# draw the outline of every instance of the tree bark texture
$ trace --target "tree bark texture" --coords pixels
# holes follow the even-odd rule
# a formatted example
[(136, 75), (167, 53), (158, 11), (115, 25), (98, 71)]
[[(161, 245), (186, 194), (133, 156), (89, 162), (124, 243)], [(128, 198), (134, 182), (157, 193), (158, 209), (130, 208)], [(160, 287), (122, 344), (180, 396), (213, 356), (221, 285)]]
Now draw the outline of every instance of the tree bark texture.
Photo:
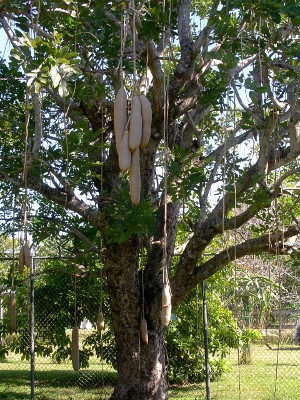
[(162, 326), (159, 322), (160, 316), (161, 301), (155, 301), (154, 319), (146, 311), (145, 316), (148, 326), (149, 344), (145, 345), (140, 338), (140, 324), (142, 312), (141, 275), (138, 266), (140, 242), (137, 238), (130, 238), (125, 243), (108, 245), (106, 257), (107, 279), (111, 313), (117, 348), (117, 362), (118, 378), (111, 399), (116, 400), (163, 400), (168, 398), (166, 372), (164, 357), (164, 334)]

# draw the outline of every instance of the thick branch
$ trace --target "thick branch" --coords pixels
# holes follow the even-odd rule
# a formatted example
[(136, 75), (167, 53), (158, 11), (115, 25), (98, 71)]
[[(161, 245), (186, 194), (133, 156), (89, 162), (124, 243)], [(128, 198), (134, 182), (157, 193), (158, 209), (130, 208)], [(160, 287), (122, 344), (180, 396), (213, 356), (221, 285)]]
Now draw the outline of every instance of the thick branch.
[(0, 18), (0, 22), (5, 31), (5, 32), (11, 43), (13, 47), (21, 53), (22, 53), (21, 47), (21, 43), (13, 32), (5, 18), (3, 17), (4, 18)]
[(164, 94), (163, 90), (164, 86), (164, 74), (160, 64), (159, 55), (156, 50), (153, 41), (145, 44), (147, 47), (147, 56), (148, 66), (151, 72), (153, 79), (153, 104), (152, 106), (154, 119), (153, 124), (156, 125), (155, 120), (162, 119), (163, 115), (164, 98)]
[(52, 188), (46, 184), (39, 181), (36, 182), (34, 178), (28, 176), (28, 187), (33, 190), (41, 194), (50, 200), (70, 210), (75, 212), (84, 218), (94, 226), (98, 228), (98, 212), (93, 207), (89, 206), (83, 201), (77, 198), (73, 190), (68, 183), (65, 184), (65, 188), (63, 189)]
[(190, 16), (191, 4), (191, 0), (183, 0), (179, 3), (178, 8), (178, 33), (182, 56), (183, 57), (185, 56), (186, 48), (190, 46), (191, 45), (190, 36)]
[[(43, 182), (39, 179), (29, 174), (27, 178), (27, 187), (41, 194), (49, 200), (50, 200), (78, 214), (84, 218), (94, 226), (99, 228), (98, 214), (97, 210), (92, 207), (88, 205), (83, 201), (77, 198), (73, 190), (69, 184), (65, 180), (65, 188), (55, 188), (51, 187)], [(9, 174), (1, 170), (0, 171), (0, 180), (5, 180), (11, 183), (17, 187), (24, 187), (24, 181), (18, 181), (10, 177)]]
[(217, 254), (208, 261), (193, 269), (186, 280), (178, 282), (175, 278), (172, 282), (172, 294), (173, 292), (172, 303), (173, 309), (175, 309), (187, 294), (195, 285), (208, 278), (223, 268), (227, 264), (235, 259), (238, 259), (247, 255), (251, 255), (270, 251), (275, 254), (277, 249), (278, 253), (285, 254), (286, 250), (281, 241), (278, 242), (276, 238), (280, 237), (289, 238), (299, 234), (300, 230), (300, 224), (290, 226), (284, 233), (280, 232), (276, 232), (271, 235), (271, 239), (268, 234), (259, 238), (250, 239), (236, 246), (233, 246)]

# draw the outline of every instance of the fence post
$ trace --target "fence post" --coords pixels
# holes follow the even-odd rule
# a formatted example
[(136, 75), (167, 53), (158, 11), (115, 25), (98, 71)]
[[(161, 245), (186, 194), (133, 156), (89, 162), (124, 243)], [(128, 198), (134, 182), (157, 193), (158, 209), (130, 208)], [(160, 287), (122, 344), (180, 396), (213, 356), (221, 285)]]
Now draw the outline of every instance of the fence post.
[(35, 351), (34, 340), (34, 322), (35, 324), (34, 315), (34, 278), (35, 264), (35, 260), (33, 257), (30, 268), (30, 317), (31, 321), (30, 326), (30, 344), (31, 366), (31, 400), (34, 400), (34, 395), (35, 383), (34, 379), (35, 363), (35, 354), (34, 349)]
[(207, 317), (206, 298), (205, 285), (205, 281), (201, 281), (202, 295), (202, 300), (203, 320), (204, 341), (205, 353), (205, 358), (206, 378), (206, 388), (207, 400), (210, 400), (210, 383), (209, 364), (209, 360), (208, 343), (207, 322)]

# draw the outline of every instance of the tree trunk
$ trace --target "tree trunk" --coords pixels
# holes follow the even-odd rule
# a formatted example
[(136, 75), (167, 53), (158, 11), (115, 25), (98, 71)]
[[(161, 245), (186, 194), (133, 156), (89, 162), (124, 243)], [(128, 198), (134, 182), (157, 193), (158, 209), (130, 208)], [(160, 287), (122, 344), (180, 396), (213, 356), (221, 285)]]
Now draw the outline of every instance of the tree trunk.
[(164, 335), (163, 328), (157, 322), (160, 311), (161, 302), (155, 300), (156, 316), (156, 321), (150, 321), (150, 315), (146, 312), (145, 316), (148, 326), (149, 344), (145, 345), (140, 339), (140, 326), (142, 305), (141, 286), (141, 276), (138, 269), (139, 239), (131, 238), (124, 243), (120, 244), (111, 244), (107, 246), (106, 260), (107, 278), (110, 305), (113, 325), (117, 347), (117, 355), (118, 375), (116, 384), (111, 399), (116, 400), (164, 400), (168, 398), (164, 354)]

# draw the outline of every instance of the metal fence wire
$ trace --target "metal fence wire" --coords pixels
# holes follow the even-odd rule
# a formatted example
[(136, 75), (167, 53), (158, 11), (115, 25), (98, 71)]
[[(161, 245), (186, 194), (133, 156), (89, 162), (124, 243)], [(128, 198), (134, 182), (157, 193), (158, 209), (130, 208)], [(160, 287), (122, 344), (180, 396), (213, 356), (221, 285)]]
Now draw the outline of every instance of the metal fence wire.
[[(108, 399), (112, 393), (116, 376), (116, 355), (109, 314), (105, 283), (103, 283), (103, 312), (105, 316), (106, 328), (101, 339), (96, 327), (96, 318), (99, 308), (99, 275), (93, 273), (77, 280), (76, 293), (76, 314), (79, 326), (81, 367), (79, 371), (73, 371), (71, 356), (71, 335), (75, 320), (74, 275), (71, 270), (58, 266), (56, 270), (39, 269), (39, 261), (35, 260), (35, 281), (29, 271), (15, 281), (15, 290), (17, 309), (17, 331), (11, 334), (8, 307), (10, 289), (3, 286), (0, 290), (0, 399)], [(229, 321), (223, 330), (209, 325), (214, 317), (214, 308), (208, 304), (208, 329), (210, 384), (210, 399), (268, 399), (295, 400), (299, 398), (300, 388), (300, 346), (294, 340), (295, 325), (300, 314), (296, 311), (273, 310), (267, 325), (260, 329), (260, 336), (255, 343), (241, 339), (236, 347), (236, 329), (231, 330)], [(197, 318), (187, 324), (179, 310), (172, 317), (171, 323), (166, 333), (166, 357), (168, 368), (169, 390), (169, 398), (186, 399), (206, 399), (204, 335), (202, 321), (202, 304), (201, 293), (195, 292), (184, 306), (197, 312)], [(235, 310), (247, 322), (247, 314), (245, 310)], [(182, 311), (186, 318), (190, 318), (187, 311)], [(214, 289), (208, 287), (208, 294)], [(280, 317), (280, 333), (278, 327)], [(218, 346), (213, 348), (215, 342)], [(224, 313), (225, 322), (227, 317)]]

